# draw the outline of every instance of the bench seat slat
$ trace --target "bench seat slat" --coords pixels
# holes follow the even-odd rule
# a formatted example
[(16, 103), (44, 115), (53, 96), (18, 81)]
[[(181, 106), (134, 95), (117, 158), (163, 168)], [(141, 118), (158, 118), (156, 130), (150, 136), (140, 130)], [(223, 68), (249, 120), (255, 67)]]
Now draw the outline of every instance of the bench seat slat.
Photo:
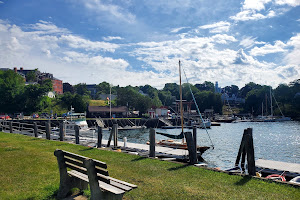
[[(125, 191), (116, 187), (113, 186), (101, 181), (99, 181), (99, 184), (100, 188), (104, 190), (118, 195), (118, 194), (122, 194), (126, 192)], [(75, 170), (71, 170), (73, 171), (68, 171), (68, 175), (69, 174), (76, 177), (81, 179), (87, 182), (88, 182), (88, 176), (85, 174), (83, 174)]]
[(132, 184), (127, 182), (116, 179), (112, 177), (107, 177), (111, 180), (117, 182), (130, 187), (133, 188), (137, 188), (137, 185)]

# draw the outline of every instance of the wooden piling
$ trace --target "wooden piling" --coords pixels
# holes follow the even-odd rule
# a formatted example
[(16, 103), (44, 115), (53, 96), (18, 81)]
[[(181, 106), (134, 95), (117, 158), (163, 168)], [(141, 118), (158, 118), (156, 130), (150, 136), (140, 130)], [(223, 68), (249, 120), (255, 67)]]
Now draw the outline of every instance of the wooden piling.
[(193, 137), (195, 150), (197, 153), (197, 128), (194, 124), (193, 129)]
[(247, 130), (248, 134), (247, 132), (248, 137), (247, 144), (247, 152), (248, 152), (247, 156), (248, 170), (248, 174), (252, 176), (255, 176), (256, 174), (255, 160), (254, 153), (253, 136), (252, 134), (253, 130), (252, 128), (248, 128)]
[(9, 122), (9, 127), (10, 133), (13, 133), (12, 121)]
[(64, 130), (65, 126), (64, 122), (62, 122), (61, 124), (60, 122), (59, 129), (59, 133), (60, 141), (63, 141), (64, 139), (64, 134), (65, 128)]
[(113, 127), (110, 132), (110, 135), (108, 140), (107, 147), (110, 147), (110, 143), (111, 143), (112, 136), (114, 132)]
[(35, 122), (33, 123), (34, 127), (34, 136), (37, 137), (38, 137), (38, 131), (37, 122)]
[(101, 148), (102, 144), (102, 138), (103, 134), (102, 131), (102, 127), (98, 126), (97, 132), (98, 134), (98, 140), (97, 147), (100, 148)]
[(113, 125), (114, 135), (114, 147), (117, 147), (118, 145), (118, 125), (116, 124)]
[(78, 144), (79, 144), (79, 126), (77, 125), (76, 124), (74, 128), (75, 132), (75, 143)]
[(191, 132), (184, 132), (187, 144), (189, 155), (190, 164), (196, 164), (198, 162), (197, 159), (197, 152), (195, 151), (196, 149), (194, 145), (195, 144), (194, 139)]
[(50, 138), (51, 126), (50, 121), (46, 122), (45, 121), (46, 133), (46, 139), (50, 140)]
[(150, 129), (149, 138), (150, 142), (149, 149), (150, 147), (149, 152), (149, 157), (155, 157), (155, 129), (151, 128)]
[(245, 170), (245, 166), (246, 156), (247, 158), (247, 164), (248, 174), (252, 176), (255, 176), (256, 170), (255, 165), (254, 148), (253, 141), (252, 128), (247, 128), (249, 129), (245, 129), (243, 135), (239, 150), (238, 154), (236, 159), (235, 166), (239, 166), (240, 158), (241, 160), (241, 168), (244, 173)]

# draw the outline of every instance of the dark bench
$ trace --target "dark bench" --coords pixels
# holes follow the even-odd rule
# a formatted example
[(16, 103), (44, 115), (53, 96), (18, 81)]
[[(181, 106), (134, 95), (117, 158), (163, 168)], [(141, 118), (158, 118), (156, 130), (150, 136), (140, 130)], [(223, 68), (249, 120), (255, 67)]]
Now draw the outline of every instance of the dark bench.
[[(57, 158), (59, 168), (60, 178), (60, 185), (57, 197), (58, 199), (65, 198), (72, 188), (78, 188), (82, 190), (87, 189), (89, 184), (91, 193), (91, 199), (121, 199), (126, 191), (129, 191), (137, 187), (136, 185), (132, 184), (110, 177), (108, 172), (106, 163), (75, 154), (66, 151), (60, 150), (55, 150), (54, 154)], [(67, 171), (68, 168), (72, 170)]]

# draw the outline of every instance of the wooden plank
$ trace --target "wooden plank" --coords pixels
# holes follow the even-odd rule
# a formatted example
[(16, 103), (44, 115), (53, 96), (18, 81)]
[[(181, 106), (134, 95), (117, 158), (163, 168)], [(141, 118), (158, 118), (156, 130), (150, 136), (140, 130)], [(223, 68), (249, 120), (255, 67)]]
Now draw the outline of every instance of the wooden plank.
[[(106, 191), (110, 192), (114, 194), (121, 194), (125, 193), (125, 191), (116, 187), (101, 181), (99, 181), (99, 184), (100, 188)], [(83, 180), (87, 182), (88, 182), (88, 175), (84, 174), (81, 173), (75, 170), (71, 170), (73, 171), (68, 171), (68, 174), (71, 174), (69, 175), (74, 176)]]
[(87, 174), (87, 170), (85, 168), (74, 165), (71, 163), (66, 162), (66, 166), (71, 169), (74, 170), (81, 172), (79, 173)]
[(276, 170), (283, 171), (287, 171), (291, 172), (300, 173), (300, 164), (296, 163), (291, 163), (276, 161), (260, 159), (257, 159), (255, 163), (257, 167), (264, 168), (274, 169)]
[(132, 190), (133, 188), (127, 186), (119, 183), (118, 182), (110, 181), (110, 185), (112, 185), (118, 188), (123, 190), (128, 191)]
[(66, 163), (67, 162), (77, 166), (85, 168), (82, 161), (81, 161), (74, 159), (66, 157), (64, 157)]
[(130, 187), (133, 188), (137, 188), (137, 185), (132, 184), (127, 182), (116, 179), (112, 177), (107, 177), (111, 180), (117, 182)]
[[(62, 152), (64, 152), (64, 156), (65, 156), (76, 159), (77, 160), (79, 160), (83, 162), (86, 159), (91, 159), (87, 157), (85, 157), (80, 155), (65, 151)], [(96, 160), (92, 159), (95, 161), (96, 166), (100, 167), (104, 169), (107, 169), (107, 167), (106, 163), (101, 161)]]

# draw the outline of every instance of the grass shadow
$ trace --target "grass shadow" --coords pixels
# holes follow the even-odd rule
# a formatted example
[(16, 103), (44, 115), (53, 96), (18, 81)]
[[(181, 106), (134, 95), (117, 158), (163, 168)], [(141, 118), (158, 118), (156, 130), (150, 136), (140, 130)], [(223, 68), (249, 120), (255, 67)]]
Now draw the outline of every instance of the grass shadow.
[(146, 157), (138, 157), (140, 158), (136, 158), (130, 161), (135, 162), (140, 161), (146, 159)]
[(88, 147), (90, 148), (79, 150), (80, 151), (87, 151), (95, 149), (94, 147)]
[(245, 176), (237, 182), (234, 184), (238, 186), (243, 186), (244, 185), (251, 180), (251, 177), (247, 176)]
[(191, 166), (189, 164), (185, 164), (177, 167), (169, 168), (168, 171), (173, 171), (186, 168), (186, 167)]

